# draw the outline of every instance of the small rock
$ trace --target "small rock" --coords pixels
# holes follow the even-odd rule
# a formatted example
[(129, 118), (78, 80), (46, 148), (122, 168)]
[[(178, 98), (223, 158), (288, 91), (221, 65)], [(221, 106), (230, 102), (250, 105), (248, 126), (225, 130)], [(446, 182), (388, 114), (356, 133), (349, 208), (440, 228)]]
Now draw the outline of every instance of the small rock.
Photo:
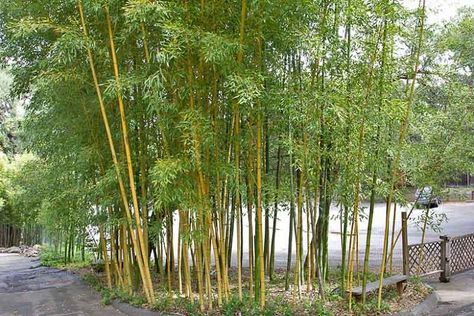
[(17, 254), (21, 253), (21, 249), (18, 247), (11, 247), (6, 249), (6, 253), (17, 253)]
[(35, 250), (30, 250), (24, 254), (26, 255), (24, 256), (31, 257), (37, 257), (39, 254), (39, 252)]

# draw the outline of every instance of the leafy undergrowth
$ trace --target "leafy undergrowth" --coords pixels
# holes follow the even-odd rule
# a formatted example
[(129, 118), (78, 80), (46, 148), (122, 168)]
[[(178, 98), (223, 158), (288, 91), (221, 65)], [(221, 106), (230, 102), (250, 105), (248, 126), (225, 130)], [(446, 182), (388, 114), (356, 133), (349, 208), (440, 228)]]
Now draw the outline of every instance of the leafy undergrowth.
[[(117, 299), (121, 301), (138, 307), (142, 307), (166, 313), (176, 313), (184, 315), (225, 315), (229, 316), (238, 315), (260, 316), (273, 315), (339, 315), (382, 315), (411, 309), (420, 302), (430, 293), (430, 289), (423, 284), (420, 279), (411, 278), (405, 291), (401, 298), (394, 286), (384, 288), (382, 303), (380, 309), (377, 308), (377, 298), (376, 293), (369, 294), (364, 305), (354, 299), (352, 303), (352, 314), (348, 312), (348, 304), (338, 287), (338, 274), (335, 270), (330, 273), (330, 279), (325, 288), (326, 298), (324, 302), (319, 298), (316, 290), (305, 292), (306, 286), (303, 286), (300, 298), (292, 288), (288, 291), (284, 291), (285, 275), (280, 270), (273, 279), (267, 283), (267, 293), (265, 310), (261, 310), (258, 304), (245, 288), (242, 301), (238, 300), (235, 284), (231, 284), (231, 294), (228, 300), (219, 307), (215, 305), (212, 311), (200, 314), (197, 296), (194, 302), (188, 299), (175, 294), (170, 294), (160, 286), (156, 285), (156, 302), (151, 306), (147, 304), (144, 296), (137, 294), (131, 294), (118, 289), (110, 290), (105, 287), (104, 276), (93, 272), (83, 274), (82, 279), (102, 294), (102, 304), (110, 304), (112, 300)], [(368, 277), (369, 281), (377, 281), (377, 274), (370, 273)]]
[(89, 253), (85, 253), (84, 261), (80, 255), (76, 256), (69, 260), (65, 259), (64, 253), (56, 251), (51, 247), (47, 246), (44, 246), (41, 251), (40, 256), (40, 261), (43, 266), (53, 267), (54, 268), (75, 270), (87, 268), (91, 267), (92, 258)]

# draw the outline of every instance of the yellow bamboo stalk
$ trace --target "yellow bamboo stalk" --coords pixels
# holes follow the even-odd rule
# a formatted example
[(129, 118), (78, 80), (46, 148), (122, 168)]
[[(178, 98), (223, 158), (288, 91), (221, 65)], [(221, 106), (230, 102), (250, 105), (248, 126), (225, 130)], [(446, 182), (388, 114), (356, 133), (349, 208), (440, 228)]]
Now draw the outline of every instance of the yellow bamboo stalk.
[[(253, 199), (254, 201), (251, 174), (253, 171), (253, 159), (252, 150), (249, 150), (247, 157), (247, 205), (249, 232), (248, 231), (249, 247), (249, 256), (248, 260), (249, 268), (249, 292), (252, 297), (254, 295), (253, 276), (254, 273), (253, 268), (254, 262), (253, 231), (253, 220), (252, 216), (253, 208)], [(252, 144), (252, 140), (249, 134), (248, 139), (248, 144), (250, 145)], [(250, 129), (250, 122), (247, 127)]]
[[(256, 168), (257, 172), (256, 176), (257, 176), (256, 182), (257, 192), (257, 201), (256, 218), (258, 230), (257, 236), (258, 248), (258, 254), (260, 265), (259, 264), (260, 272), (259, 270), (260, 284), (260, 307), (264, 309), (265, 303), (265, 279), (264, 262), (263, 247), (262, 224), (262, 173), (261, 168), (262, 160), (262, 156), (261, 152), (262, 148), (262, 139), (261, 141), (262, 133), (262, 123), (261, 114), (258, 112), (257, 121), (256, 149), (257, 155)], [(260, 109), (260, 105), (258, 108)]]
[[(89, 64), (94, 82), (94, 86), (97, 94), (101, 115), (105, 128), (109, 146), (111, 153), (114, 167), (118, 181), (120, 194), (126, 213), (127, 222), (132, 232), (133, 229), (132, 222), (129, 208), (127, 195), (125, 191), (125, 186), (122, 177), (111, 132), (106, 112), (103, 98), (95, 68), (92, 50), (87, 46), (87, 52)], [(154, 300), (154, 296), (150, 291), (142, 265), (143, 265), (141, 258), (138, 261), (140, 272), (142, 278), (143, 286), (147, 300), (152, 304)], [(82, 0), (78, 0), (78, 7), (84, 36), (88, 40), (89, 38), (82, 4)], [(134, 245), (138, 246), (138, 242), (134, 234), (132, 234), (132, 238)]]
[(182, 247), (183, 231), (183, 219), (181, 213), (181, 211), (178, 211), (179, 216), (178, 235), (178, 246), (177, 244), (178, 250), (177, 249), (178, 257), (178, 287), (179, 293), (181, 296), (183, 292), (182, 275), (182, 254), (183, 250)]
[(149, 65), (151, 60), (148, 46), (148, 42), (147, 40), (145, 27), (143, 21), (140, 25), (142, 33), (143, 33), (143, 40), (144, 46), (145, 60)]
[(405, 141), (406, 135), (408, 131), (408, 125), (414, 97), (415, 86), (420, 60), (421, 48), (423, 41), (423, 36), (425, 21), (425, 12), (426, 0), (422, 0), (421, 9), (422, 9), (422, 13), (419, 30), (417, 48), (415, 54), (415, 61), (413, 78), (410, 87), (403, 120), (400, 127), (400, 133), (398, 143), (398, 149), (392, 166), (390, 184), (390, 191), (387, 200), (387, 205), (385, 227), (383, 250), (382, 259), (380, 270), (378, 296), (377, 306), (380, 309), (382, 297), (383, 277), (385, 269), (388, 246), (390, 219), (390, 210), (394, 192), (394, 188), (397, 178), (401, 155), (401, 148)]
[[(103, 256), (108, 288), (111, 289), (112, 287), (112, 273), (111, 268), (112, 264), (109, 262), (109, 258), (107, 252), (106, 240), (104, 234), (104, 230), (102, 224), (99, 224), (99, 240), (100, 240), (102, 256)], [(94, 144), (96, 148), (98, 153), (99, 153), (99, 146), (97, 134), (94, 129), (90, 118), (87, 112), (86, 107), (84, 102), (81, 102), (82, 108), (91, 132), (90, 137), (91, 135), (91, 140)], [(101, 157), (99, 154), (99, 161), (98, 166), (99, 166), (100, 174), (103, 175), (104, 173), (104, 169)], [(95, 184), (97, 179), (94, 179)], [(113, 261), (112, 256), (110, 261)], [(99, 205), (99, 203), (96, 204)]]
[(210, 236), (212, 247), (214, 253), (215, 259), (215, 263), (217, 280), (218, 302), (218, 306), (222, 306), (222, 281), (221, 268), (219, 263), (219, 249), (218, 249), (216, 236), (213, 225), (212, 225), (210, 216), (207, 216), (208, 225), (210, 229)]
[(186, 237), (183, 241), (182, 251), (183, 251), (184, 278), (184, 284), (185, 282), (184, 290), (185, 294), (188, 298), (192, 297), (192, 292), (191, 283), (190, 270), (188, 252), (189, 251), (188, 247), (189, 229), (189, 217), (186, 211), (181, 211), (180, 216), (182, 217), (183, 225), (183, 231), (186, 236)]
[(145, 243), (144, 247), (145, 251), (144, 256), (144, 260), (148, 260), (149, 247), (148, 242), (148, 217), (147, 194), (147, 187), (146, 164), (146, 145), (144, 138), (145, 138), (143, 128), (144, 130), (144, 124), (142, 120), (139, 129), (139, 158), (140, 172), (139, 179), (140, 183), (141, 203), (141, 211), (143, 227), (144, 243)]
[(104, 236), (104, 232), (102, 226), (103, 225), (99, 225), (99, 237), (101, 244), (102, 255), (104, 259), (105, 270), (106, 274), (108, 288), (111, 289), (112, 287), (112, 281), (110, 269), (109, 260), (106, 248), (106, 240)]
[[(116, 274), (116, 282), (120, 288), (124, 288), (123, 274), (122, 270), (119, 267), (117, 255), (116, 250), (115, 237), (116, 237), (113, 226), (111, 229), (111, 250), (110, 248), (111, 256), (111, 263), (114, 270)], [(109, 214), (111, 213), (109, 209)]]
[[(236, 174), (235, 178), (236, 186), (235, 206), (236, 210), (237, 230), (237, 264), (238, 292), (239, 300), (242, 300), (242, 264), (241, 251), (242, 247), (241, 242), (241, 236), (242, 232), (241, 221), (242, 216), (241, 211), (240, 177), (240, 116), (239, 103), (234, 99), (234, 131), (235, 143), (234, 147), (235, 155), (234, 154)], [(242, 0), (241, 3), (240, 30), (239, 28), (239, 44), (240, 46), (237, 55), (237, 65), (241, 65), (243, 58), (243, 47), (245, 36), (245, 25), (247, 10), (247, 4), (246, 0)]]
[(311, 238), (310, 231), (311, 233), (310, 215), (311, 209), (309, 206), (309, 190), (307, 190), (306, 199), (307, 203), (306, 214), (307, 244), (307, 261), (308, 263), (307, 268), (308, 266), (307, 273), (307, 290), (308, 294), (312, 289), (312, 272), (313, 264), (312, 262), (313, 258), (313, 254), (311, 244)]
[(150, 274), (147, 256), (146, 243), (144, 239), (139, 211), (139, 207), (134, 175), (130, 146), (128, 135), (128, 127), (126, 121), (125, 109), (122, 96), (120, 77), (113, 34), (111, 19), (108, 7), (106, 4), (104, 7), (106, 17), (107, 27), (109, 38), (111, 56), (114, 75), (117, 86), (117, 93), (118, 103), (121, 120), (122, 133), (126, 159), (128, 173), (129, 183), (132, 199), (136, 224), (136, 232), (138, 236), (137, 246), (134, 250), (136, 254), (140, 254), (136, 257), (138, 262), (142, 259), (143, 271), (143, 276), (147, 285), (151, 302), (154, 302), (154, 292)]
[[(204, 240), (195, 245), (197, 258), (196, 262), (198, 277), (198, 285), (200, 301), (200, 307), (201, 311), (204, 311), (204, 305), (201, 268), (201, 260), (204, 260), (204, 268), (208, 275), (210, 274), (210, 258), (207, 256), (208, 252), (207, 246), (208, 232), (206, 229), (206, 224), (201, 204), (198, 210), (197, 227), (201, 230)], [(193, 122), (192, 127), (192, 135), (195, 154), (197, 175), (198, 194), (202, 202), (204, 192), (204, 184), (205, 183), (204, 176), (202, 169), (200, 154), (201, 153), (200, 146), (200, 142)], [(189, 89), (190, 90), (188, 104), (190, 109), (194, 111), (195, 105), (193, 86), (193, 73), (190, 55), (188, 55), (187, 62), (187, 70)], [(210, 278), (206, 277), (205, 280), (206, 291), (210, 292)], [(209, 302), (212, 300), (209, 296), (208, 298)]]
[(295, 289), (299, 297), (301, 296), (302, 262), (302, 215), (303, 191), (302, 193), (303, 185), (303, 173), (300, 169), (299, 173), (298, 186), (297, 209), (298, 213), (297, 214), (296, 242), (296, 253), (295, 272), (294, 277)]
[[(362, 167), (363, 163), (363, 150), (365, 139), (365, 124), (366, 120), (365, 113), (362, 111), (362, 120), (359, 128), (358, 143), (356, 159), (357, 159), (356, 168), (361, 168), (356, 171), (356, 178), (354, 186), (354, 199), (353, 214), (354, 236), (351, 235), (352, 242), (350, 251), (348, 273), (348, 289), (349, 293), (348, 308), (350, 312), (352, 308), (352, 288), (353, 284), (354, 258), (356, 261), (357, 273), (359, 264), (358, 255), (359, 225), (358, 226), (359, 216), (361, 175), (363, 171)], [(374, 51), (371, 56), (367, 77), (367, 82), (364, 99), (362, 106), (363, 111), (368, 106), (369, 98), (373, 80), (373, 72), (378, 53), (378, 46), (381, 36), (380, 32), (383, 28), (379, 28), (378, 34)]]
[[(168, 235), (167, 233), (167, 243), (168, 241), (166, 248), (166, 259), (167, 279), (167, 284), (168, 294), (171, 298), (172, 294), (172, 278), (171, 273), (172, 275), (171, 262), (172, 250), (171, 245), (172, 241)], [(172, 230), (172, 228), (168, 228), (168, 230)]]
[(121, 247), (123, 263), (124, 279), (125, 290), (130, 293), (132, 288), (132, 276), (131, 269), (130, 254), (130, 250), (128, 242), (127, 231), (125, 226), (121, 225), (120, 237), (121, 243)]

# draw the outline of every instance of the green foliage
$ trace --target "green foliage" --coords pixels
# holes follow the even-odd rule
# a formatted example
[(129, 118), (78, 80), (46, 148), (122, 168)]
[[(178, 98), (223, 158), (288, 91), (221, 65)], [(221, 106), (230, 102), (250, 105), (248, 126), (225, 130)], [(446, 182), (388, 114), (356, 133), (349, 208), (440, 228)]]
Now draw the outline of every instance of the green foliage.
[(173, 309), (175, 301), (167, 296), (165, 296), (157, 299), (155, 303), (152, 307), (152, 309), (153, 309), (160, 312), (167, 311), (169, 311)]
[(250, 314), (255, 313), (258, 311), (258, 305), (256, 305), (255, 301), (248, 297), (244, 300), (240, 301), (237, 297), (233, 296), (229, 301), (224, 304), (223, 305), (222, 310), (221, 308), (222, 315), (229, 316), (234, 315), (237, 313), (252, 315)]
[(117, 298), (124, 302), (134, 306), (140, 307), (144, 305), (146, 303), (146, 299), (142, 296), (136, 295), (137, 294), (132, 294), (126, 291), (120, 290), (115, 290), (114, 293), (114, 298)]
[(459, 69), (463, 67), (467, 67), (471, 73), (474, 69), (474, 21), (474, 9), (469, 7), (465, 7), (460, 9), (456, 18), (447, 25), (441, 33), (438, 39), (438, 45), (442, 52), (448, 50), (453, 54), (451, 58), (454, 62), (453, 66)]
[(65, 263), (64, 258), (64, 253), (57, 251), (55, 251), (53, 247), (49, 246), (43, 246), (41, 250), (40, 257), (41, 264), (45, 266), (57, 268), (78, 269), (85, 268), (89, 268), (91, 264), (92, 260), (92, 255), (88, 252), (84, 261), (79, 257), (73, 258), (73, 260), (69, 262)]
[[(410, 276), (409, 280), (409, 284), (411, 284), (412, 285), (414, 290), (420, 293), (426, 293), (427, 290), (427, 288), (425, 284), (424, 283), (422, 278), (416, 275), (412, 275), (414, 276)], [(431, 288), (428, 289), (429, 291)]]
[[(103, 284), (103, 280), (101, 280), (97, 274), (93, 273), (86, 273), (81, 276), (81, 280), (90, 286), (100, 293), (101, 297), (101, 303), (104, 305), (110, 305), (113, 300), (117, 299), (122, 302), (130, 304), (137, 307), (141, 307), (145, 304), (146, 300), (143, 296), (136, 295), (120, 289), (109, 289)], [(163, 309), (159, 311), (164, 311), (167, 309)]]
[(48, 247), (44, 249), (43, 250), (40, 258), (42, 265), (53, 267), (57, 267), (64, 263), (62, 254), (51, 249), (51, 248)]
[[(305, 310), (309, 315), (313, 315), (330, 316), (335, 315), (326, 307), (325, 307), (323, 303), (319, 300), (314, 300), (307, 302), (305, 305)], [(289, 313), (288, 315), (293, 315), (293, 313)]]
[(20, 108), (18, 99), (13, 94), (11, 90), (13, 79), (9, 71), (0, 68), (0, 152), (10, 156), (16, 155), (20, 151), (19, 136), (19, 128), (18, 128), (20, 113)]
[(101, 304), (106, 305), (110, 305), (112, 303), (113, 297), (109, 289), (104, 288), (101, 292)]
[[(361, 220), (366, 217), (358, 202), (374, 193), (383, 198), (393, 194), (392, 170), (401, 152), (401, 165), (396, 176), (396, 201), (405, 204), (402, 192), (405, 185), (439, 188), (462, 173), (473, 171), (474, 147), (473, 126), (473, 10), (465, 9), (442, 30), (428, 29), (422, 47), (421, 72), (413, 82), (420, 10), (411, 11), (394, 1), (237, 1), (215, 2), (83, 0), (85, 26), (81, 22), (76, 1), (8, 1), (0, 2), (0, 60), (12, 75), (0, 72), (0, 150), (8, 155), (0, 154), (0, 222), (18, 225), (41, 224), (47, 232), (47, 241), (64, 252), (60, 255), (46, 249), (41, 260), (53, 266), (64, 260), (79, 264), (70, 250), (89, 239), (97, 243), (97, 228), (102, 227), (107, 248), (123, 223), (131, 233), (135, 226), (148, 226), (148, 241), (168, 254), (173, 244), (174, 215), (181, 210), (186, 216), (188, 229), (179, 233), (196, 255), (210, 236), (227, 238), (223, 253), (229, 251), (230, 218), (234, 218), (237, 192), (250, 213), (255, 207), (255, 183), (263, 181), (263, 209), (268, 212), (276, 201), (282, 213), (293, 209), (298, 192), (306, 199), (297, 211), (312, 214), (318, 233), (318, 254), (325, 279), (328, 262), (328, 213), (332, 201), (349, 211), (348, 221), (354, 220), (356, 210)], [(222, 307), (223, 314), (290, 314), (303, 310), (308, 313), (325, 314), (325, 307), (316, 301), (297, 307), (270, 301), (263, 311), (248, 298), (241, 302), (233, 298)], [(104, 304), (117, 297), (141, 306), (141, 297), (111, 291), (104, 294)], [(25, 115), (20, 125), (13, 112), (19, 98), (25, 98)], [(143, 223), (125, 221), (124, 210), (144, 217)], [(166, 311), (172, 303), (161, 299), (156, 307)], [(256, 147), (262, 141), (262, 161), (256, 161)], [(108, 33), (105, 7), (110, 13), (112, 34)], [(18, 147), (35, 155), (13, 156)], [(114, 40), (117, 61), (112, 60), (110, 37)], [(407, 140), (401, 131), (406, 118), (409, 128)], [(103, 97), (105, 114), (99, 106), (97, 90)], [(417, 89), (413, 108), (409, 87)], [(441, 222), (431, 213), (433, 226), (438, 228)], [(280, 180), (278, 189), (273, 183), (278, 169)], [(139, 206), (132, 207), (136, 188)], [(295, 191), (295, 173), (302, 184)], [(247, 14), (242, 17), (242, 3), (247, 3)], [(89, 61), (99, 83), (94, 84)], [(256, 176), (257, 167), (262, 167), (262, 179)], [(124, 110), (117, 108), (117, 100), (123, 100)], [(263, 138), (256, 139), (261, 122)], [(18, 135), (22, 135), (21, 146), (16, 145)], [(185, 308), (194, 311), (194, 301)], [(120, 74), (111, 72), (115, 65)]]
[(389, 313), (390, 311), (390, 306), (385, 299), (381, 301), (381, 305), (379, 310), (377, 304), (377, 298), (375, 297), (369, 297), (365, 304), (363, 305), (355, 301), (352, 308), (355, 315), (366, 315), (370, 312), (377, 311), (384, 313)]
[(32, 209), (25, 208), (22, 202), (18, 199), (24, 192), (24, 187), (21, 179), (23, 179), (26, 166), (34, 161), (34, 157), (31, 154), (17, 155), (11, 158), (0, 152), (0, 222), (6, 224), (14, 225), (18, 227), (28, 224), (33, 224), (37, 223), (36, 218), (36, 212)]
[(441, 233), (443, 229), (442, 228), (444, 223), (448, 221), (448, 217), (445, 213), (441, 213), (435, 209), (431, 209), (428, 211), (422, 211), (422, 213), (416, 217), (412, 219), (412, 220), (419, 231), (423, 230), (424, 223), (426, 222), (427, 228), (437, 233)]
[(81, 280), (99, 292), (102, 292), (103, 288), (99, 278), (98, 279), (97, 275), (91, 272), (90, 273), (86, 273), (82, 275), (81, 276)]
[(308, 315), (317, 315), (328, 316), (333, 315), (321, 302), (319, 299), (304, 299), (297, 303), (292, 301), (286, 297), (282, 296), (273, 296), (268, 301), (263, 311), (252, 298), (246, 296), (241, 302), (237, 297), (232, 297), (228, 302), (224, 303), (218, 313), (222, 315), (235, 315), (239, 314), (244, 315), (253, 315), (257, 316), (264, 315), (293, 315), (297, 314)]
[(189, 315), (198, 315), (199, 313), (199, 306), (197, 303), (184, 298), (178, 298), (175, 303), (176, 305), (181, 307), (181, 309), (184, 309), (184, 312)]
[(431, 186), (438, 193), (445, 182), (455, 180), (463, 173), (472, 172), (472, 159), (474, 155), (472, 148), (474, 140), (467, 127), (474, 121), (471, 109), (474, 99), (472, 80), (468, 79), (473, 70), (474, 58), (469, 47), (474, 41), (473, 35), (469, 30), (473, 28), (472, 9), (466, 9), (460, 10), (458, 16), (443, 29), (436, 29), (427, 40), (432, 45), (427, 55), (425, 68), (437, 75), (425, 77), (420, 82), (420, 95), (414, 111), (414, 117), (410, 144), (405, 155), (405, 164), (410, 183), (416, 187)]

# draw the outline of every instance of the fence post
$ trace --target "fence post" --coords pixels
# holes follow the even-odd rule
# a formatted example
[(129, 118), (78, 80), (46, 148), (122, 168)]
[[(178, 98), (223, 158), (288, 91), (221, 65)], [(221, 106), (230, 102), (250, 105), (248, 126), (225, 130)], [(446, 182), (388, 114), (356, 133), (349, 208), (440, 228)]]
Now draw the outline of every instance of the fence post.
[(439, 278), (440, 281), (445, 283), (450, 281), (451, 270), (450, 269), (450, 260), (451, 254), (450, 243), (450, 239), (448, 236), (444, 235), (440, 236), (441, 242), (441, 269), (442, 271)]
[(409, 275), (410, 273), (409, 267), (408, 248), (407, 224), (407, 215), (406, 211), (401, 212), (402, 222), (402, 250), (403, 270), (403, 274), (405, 275)]

